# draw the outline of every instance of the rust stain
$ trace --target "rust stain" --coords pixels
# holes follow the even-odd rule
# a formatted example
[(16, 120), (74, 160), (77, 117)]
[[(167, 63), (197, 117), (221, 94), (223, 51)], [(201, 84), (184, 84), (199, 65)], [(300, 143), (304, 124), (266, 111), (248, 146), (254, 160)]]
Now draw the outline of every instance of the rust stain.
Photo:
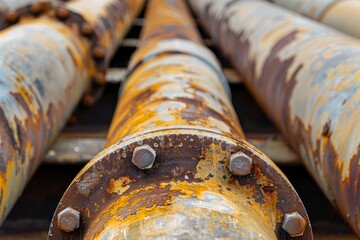
[[(146, 25), (141, 34), (141, 44), (130, 60), (128, 78), (124, 84), (107, 138), (106, 148), (100, 153), (79, 173), (64, 195), (55, 213), (49, 233), (49, 239), (59, 239), (70, 238), (76, 239), (163, 238), (178, 238), (195, 239), (200, 236), (210, 239), (236, 238), (275, 239), (286, 237), (286, 233), (280, 228), (285, 213), (296, 211), (307, 220), (306, 231), (302, 239), (312, 239), (311, 226), (304, 207), (297, 194), (281, 171), (263, 154), (247, 143), (226, 89), (226, 83), (222, 82), (219, 64), (213, 54), (204, 46), (187, 9), (184, 1), (152, 0), (148, 4), (146, 15)], [(57, 214), (70, 205), (81, 212), (81, 227), (72, 233), (61, 232), (57, 227)], [(239, 177), (230, 172), (229, 165), (231, 155), (240, 151), (253, 161), (251, 173), (243, 177)], [(152, 167), (147, 169), (139, 169), (132, 163), (134, 148), (141, 147), (151, 148), (156, 154)], [(85, 194), (76, 187), (82, 183), (86, 184), (93, 174), (100, 177), (93, 181)]]
[[(360, 128), (358, 122), (359, 88), (358, 43), (351, 38), (295, 15), (265, 1), (240, 1), (227, 5), (209, 0), (190, 3), (201, 17), (201, 21), (221, 47), (233, 64), (244, 76), (245, 83), (252, 93), (292, 146), (303, 158), (304, 162), (327, 196), (339, 210), (358, 235), (360, 234), (358, 219), (360, 209), (358, 204), (360, 198), (359, 181), (360, 175), (358, 158), (360, 141), (358, 133)], [(303, 1), (288, 1), (274, 0), (276, 3), (294, 8), (300, 12), (309, 6), (309, 11), (303, 14), (322, 14), (314, 6), (320, 2), (315, 0)], [(215, 4), (221, 10), (217, 13), (210, 11)], [(336, 1), (340, 5), (344, 6), (351, 1)], [(219, 37), (220, 27), (227, 37)], [(229, 51), (225, 46), (231, 44), (235, 51)], [(335, 1), (322, 1), (326, 4)]]
[(115, 194), (121, 195), (125, 192), (130, 188), (130, 184), (135, 180), (130, 179), (128, 176), (124, 176), (120, 178), (115, 180), (116, 179), (111, 178), (109, 183), (109, 187), (107, 190), (108, 193), (117, 193)]
[[(135, 16), (141, 9), (143, 1), (139, 0), (127, 4), (125, 0), (119, 1), (101, 1), (103, 7), (97, 11), (101, 16), (91, 19), (95, 25), (110, 21), (116, 21), (106, 25), (106, 31), (98, 31), (94, 25), (95, 32), (93, 39), (82, 36), (78, 25), (85, 19), (86, 13), (82, 12), (78, 16), (75, 8), (71, 15), (77, 21), (63, 21), (55, 17), (54, 11), (57, 7), (70, 4), (52, 0), (46, 1), (6, 1), (0, 7), (0, 39), (1, 61), (2, 65), (0, 69), (0, 132), (1, 136), (0, 145), (0, 224), (2, 222), (21, 193), (40, 163), (46, 150), (54, 140), (87, 89), (89, 89), (90, 79), (94, 74), (97, 64), (92, 57), (92, 44), (100, 42), (95, 37), (106, 39), (106, 54), (109, 58), (115, 51), (115, 47), (128, 29)], [(88, 184), (79, 185), (79, 191), (85, 196), (91, 193), (92, 182), (88, 180)], [(17, 16), (16, 22), (5, 19), (8, 12)], [(118, 10), (120, 5), (124, 12), (110, 18), (110, 14), (115, 14), (113, 10)], [(93, 5), (88, 1), (73, 1), (85, 5)], [(107, 66), (107, 60), (101, 66)], [(109, 35), (112, 30), (117, 33)]]

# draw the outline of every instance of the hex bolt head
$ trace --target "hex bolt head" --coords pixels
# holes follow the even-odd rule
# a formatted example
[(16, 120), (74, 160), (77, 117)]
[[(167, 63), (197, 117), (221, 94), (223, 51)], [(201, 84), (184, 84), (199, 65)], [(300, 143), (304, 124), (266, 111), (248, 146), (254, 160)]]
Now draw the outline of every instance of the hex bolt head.
[(245, 176), (251, 173), (252, 167), (252, 159), (248, 156), (241, 152), (240, 152), (233, 154), (230, 158), (229, 169), (234, 175), (239, 176)]
[(95, 82), (100, 85), (104, 85), (106, 82), (106, 77), (105, 73), (99, 72), (97, 72), (94, 77)]
[(15, 23), (19, 20), (19, 16), (16, 12), (12, 11), (7, 11), (5, 14), (5, 18), (7, 22), (11, 23)]
[(67, 207), (58, 214), (57, 219), (57, 225), (59, 229), (65, 232), (72, 232), (79, 228), (80, 224), (80, 212), (70, 207)]
[(67, 19), (70, 15), (70, 11), (67, 9), (63, 7), (59, 7), (56, 11), (56, 15), (59, 19), (63, 20)]
[(97, 60), (103, 60), (101, 59), (105, 58), (105, 49), (103, 47), (99, 46), (95, 46), (93, 49), (92, 54), (93, 52), (93, 57)]
[(83, 98), (82, 100), (82, 104), (87, 107), (93, 106), (94, 105), (96, 101), (95, 97), (90, 94), (86, 94)]
[(44, 4), (40, 2), (38, 2), (34, 3), (31, 7), (31, 10), (30, 10), (33, 15), (35, 15), (35, 16), (40, 14), (41, 13), (45, 10), (45, 6)]
[(81, 26), (81, 33), (85, 36), (91, 36), (93, 34), (93, 30), (92, 26), (88, 23), (83, 23)]
[(153, 165), (156, 157), (156, 153), (154, 149), (153, 149), (148, 145), (142, 145), (144, 146), (139, 146), (134, 149), (134, 152), (132, 158), (132, 163), (140, 169), (148, 169), (152, 168)]
[(306, 228), (307, 223), (305, 219), (297, 212), (291, 212), (293, 213), (289, 213), (285, 214), (282, 225), (282, 227), (287, 233), (290, 237), (296, 237), (303, 236), (304, 233)]

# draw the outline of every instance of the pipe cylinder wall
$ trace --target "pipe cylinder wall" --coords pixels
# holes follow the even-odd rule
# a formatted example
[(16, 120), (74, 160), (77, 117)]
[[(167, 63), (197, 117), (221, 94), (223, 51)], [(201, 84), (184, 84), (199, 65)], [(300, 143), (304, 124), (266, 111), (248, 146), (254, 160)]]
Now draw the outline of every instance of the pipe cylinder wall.
[(360, 137), (360, 125), (358, 120), (360, 116), (360, 75), (359, 42), (351, 38), (264, 1), (232, 1), (220, 8), (214, 7), (220, 2), (210, 1), (189, 1), (201, 18), (202, 22), (240, 73), (244, 76), (244, 82), (264, 109), (292, 146), (302, 157), (307, 167), (330, 200), (358, 235), (360, 235), (360, 159), (359, 155)]

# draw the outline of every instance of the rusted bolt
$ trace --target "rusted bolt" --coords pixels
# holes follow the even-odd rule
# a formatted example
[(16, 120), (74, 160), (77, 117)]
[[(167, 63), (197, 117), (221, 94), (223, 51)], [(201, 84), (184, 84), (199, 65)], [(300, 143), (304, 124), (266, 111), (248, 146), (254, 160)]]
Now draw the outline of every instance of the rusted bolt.
[(91, 94), (88, 94), (84, 96), (82, 100), (82, 104), (85, 106), (93, 106), (95, 104), (96, 100)]
[(93, 48), (93, 55), (95, 59), (100, 60), (104, 58), (105, 56), (105, 50), (104, 48), (100, 46), (97, 46)]
[(94, 77), (95, 82), (100, 85), (104, 85), (106, 81), (106, 78), (105, 73), (99, 72), (97, 72)]
[(245, 176), (249, 174), (250, 174), (252, 167), (252, 159), (243, 153), (241, 152), (240, 152), (233, 154), (230, 158), (229, 169), (231, 172), (237, 176)]
[(36, 3), (35, 3), (31, 6), (31, 10), (30, 10), (32, 14), (36, 16), (37, 15), (38, 15), (44, 11), (45, 9), (45, 5), (43, 3), (39, 2)]
[(148, 169), (152, 168), (153, 165), (156, 157), (156, 152), (148, 145), (142, 145), (144, 146), (139, 146), (134, 149), (134, 152), (132, 157), (132, 161), (134, 165), (141, 169)]
[(63, 20), (67, 19), (70, 15), (70, 14), (69, 10), (63, 7), (59, 7), (56, 11), (56, 15), (59, 19)]
[(7, 11), (5, 14), (5, 18), (7, 22), (11, 23), (15, 23), (19, 20), (19, 16), (16, 12), (12, 11)]
[(57, 219), (57, 225), (59, 229), (65, 232), (72, 232), (79, 228), (80, 224), (80, 212), (70, 207), (67, 207), (58, 214)]
[(290, 237), (296, 237), (303, 236), (304, 233), (306, 228), (307, 223), (305, 219), (297, 212), (291, 212), (293, 213), (289, 213), (285, 214), (284, 219), (282, 225), (282, 227)]
[(92, 26), (88, 23), (83, 23), (81, 26), (81, 33), (85, 36), (91, 36), (93, 34), (93, 30)]

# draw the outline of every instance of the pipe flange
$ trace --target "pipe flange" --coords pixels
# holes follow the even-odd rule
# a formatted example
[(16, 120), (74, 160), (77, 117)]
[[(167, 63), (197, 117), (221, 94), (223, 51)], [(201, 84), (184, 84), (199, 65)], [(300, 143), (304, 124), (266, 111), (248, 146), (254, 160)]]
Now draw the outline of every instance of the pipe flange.
[[(210, 192), (215, 196), (228, 200), (231, 204), (223, 207), (229, 207), (244, 206), (244, 209), (251, 209), (254, 215), (269, 224), (270, 232), (279, 239), (286, 238), (287, 233), (282, 226), (284, 215), (296, 212), (306, 221), (306, 227), (303, 234), (297, 239), (312, 239), (312, 233), (310, 223), (305, 209), (298, 195), (281, 171), (264, 155), (244, 141), (235, 140), (227, 136), (201, 129), (168, 129), (139, 134), (128, 137), (122, 140), (99, 153), (77, 176), (67, 190), (59, 204), (53, 218), (49, 234), (50, 239), (91, 239), (95, 236), (102, 236), (103, 231), (117, 231), (109, 234), (115, 236), (122, 228), (115, 224), (123, 224), (128, 221), (133, 227), (137, 213), (151, 209), (163, 209), (172, 204), (174, 197), (178, 196), (191, 202), (193, 198), (187, 198), (187, 194), (201, 194)], [(81, 223), (78, 229), (70, 233), (58, 229), (57, 215), (69, 207), (79, 210), (81, 217)], [(240, 152), (244, 158), (251, 158), (249, 172), (245, 175), (238, 176), (229, 170), (231, 156)], [(142, 146), (153, 149), (148, 151), (154, 159), (150, 168), (140, 168), (133, 163), (134, 150)], [(204, 190), (204, 186), (210, 186)], [(146, 219), (144, 215), (141, 219)]]

